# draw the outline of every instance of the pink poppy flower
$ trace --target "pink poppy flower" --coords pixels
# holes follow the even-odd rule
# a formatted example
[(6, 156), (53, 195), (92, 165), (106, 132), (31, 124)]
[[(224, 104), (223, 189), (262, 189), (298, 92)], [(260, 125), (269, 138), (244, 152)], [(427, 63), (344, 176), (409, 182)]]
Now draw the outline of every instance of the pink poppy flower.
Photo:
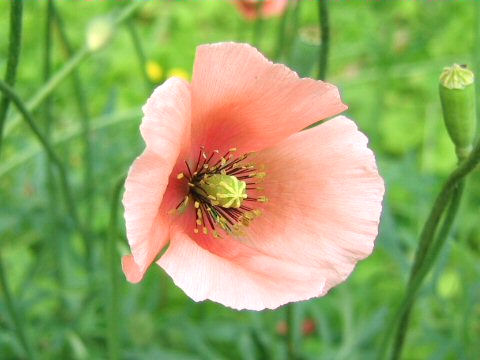
[(280, 15), (285, 11), (288, 5), (288, 0), (234, 0), (235, 5), (245, 18), (252, 20), (256, 19), (261, 16), (265, 18)]
[(171, 78), (156, 89), (143, 108), (144, 115), (140, 130), (147, 147), (131, 166), (125, 185), (124, 204), (127, 235), (132, 254), (122, 258), (123, 270), (129, 282), (139, 282), (154, 261), (165, 270), (182, 290), (196, 302), (208, 299), (236, 309), (272, 309), (286, 303), (324, 295), (331, 288), (346, 279), (358, 261), (371, 253), (377, 233), (384, 187), (372, 151), (367, 148), (367, 139), (350, 119), (340, 115), (312, 129), (301, 131), (316, 121), (336, 115), (346, 109), (335, 85), (300, 77), (284, 65), (272, 63), (248, 44), (221, 43), (198, 46), (191, 84), (180, 78)]

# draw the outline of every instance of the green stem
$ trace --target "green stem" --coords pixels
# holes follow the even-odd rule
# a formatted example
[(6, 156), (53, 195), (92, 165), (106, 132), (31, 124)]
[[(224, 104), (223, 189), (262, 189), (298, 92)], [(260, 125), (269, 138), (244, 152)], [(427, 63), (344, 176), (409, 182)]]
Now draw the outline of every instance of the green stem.
[(321, 35), (321, 39), (318, 68), (318, 79), (325, 80), (326, 75), (327, 71), (328, 61), (329, 48), (330, 44), (330, 28), (329, 19), (328, 4), (328, 0), (318, 0), (319, 22), (320, 31)]
[[(8, 56), (5, 77), (5, 82), (9, 85), (13, 87), (15, 83), (21, 47), (22, 25), (23, 1), (16, 1), (12, 0), (10, 3), (10, 26), (9, 41)], [(10, 101), (7, 96), (2, 96), (0, 100), (0, 152), (2, 147), (3, 131), (6, 117)]]
[[(473, 68), (475, 69), (475, 76), (477, 79), (480, 78), (480, 1), (476, 1), (471, 4), (475, 7), (473, 10), (475, 15), (474, 26), (474, 40), (473, 45), (474, 43), (473, 58), (474, 64)], [(477, 125), (480, 129), (480, 106), (476, 106), (477, 120)], [(475, 81), (475, 86), (476, 94), (480, 94), (480, 81)]]
[[(59, 212), (57, 206), (57, 194), (55, 190), (56, 186), (52, 165), (47, 157), (46, 170), (47, 177), (46, 182), (49, 203), (48, 210), (50, 220), (47, 235), (45, 239), (48, 243), (47, 248), (51, 249), (53, 258), (61, 259), (63, 254), (61, 240), (56, 236), (57, 228), (59, 224), (57, 220)], [(46, 6), (45, 39), (44, 47), (45, 47), (43, 64), (44, 66), (44, 72), (43, 76), (44, 82), (48, 81), (51, 75), (52, 63), (52, 27), (54, 14), (53, 9), (53, 0), (48, 0)], [(63, 294), (64, 284), (64, 274), (61, 261), (56, 261), (54, 265), (56, 280), (60, 290), (57, 293), (57, 314), (60, 319), (64, 319), (66, 304)], [(43, 108), (44, 120), (44, 131), (47, 141), (51, 143), (52, 114), (52, 100), (50, 96), (46, 98)], [(52, 239), (55, 245), (52, 247)]]
[[(95, 183), (93, 174), (92, 157), (91, 132), (90, 126), (91, 118), (86, 99), (84, 87), (82, 83), (77, 68), (72, 71), (72, 83), (78, 110), (81, 119), (82, 139), (84, 144), (83, 163), (84, 161), (83, 187), (82, 191), (86, 204), (84, 218), (84, 223), (85, 231), (90, 234), (92, 227), (92, 222), (95, 217), (94, 197)], [(73, 48), (67, 36), (61, 15), (57, 9), (53, 6), (54, 15), (59, 35), (67, 57), (71, 57), (74, 53)], [(93, 259), (91, 244), (89, 241), (86, 245), (86, 259), (88, 267), (91, 268)]]
[[(398, 326), (399, 331), (391, 330), (386, 332), (381, 349), (380, 358), (384, 358), (384, 356), (387, 351), (391, 334), (396, 334), (396, 338), (392, 358), (396, 359), (400, 356), (409, 316), (409, 305), (429, 269), (433, 266), (434, 261), (443, 244), (458, 209), (458, 205), (463, 189), (462, 180), (480, 163), (480, 141), (467, 158), (459, 163), (457, 167), (449, 176), (436, 199), (421, 233), (418, 247), (415, 256), (408, 284), (407, 292), (403, 301), (400, 309), (391, 324), (394, 330)], [(434, 240), (438, 224), (445, 210), (452, 203), (435, 244)], [(406, 320), (399, 320), (404, 317)]]
[(402, 302), (397, 318), (398, 328), (396, 332), (392, 355), (392, 359), (400, 359), (409, 323), (411, 312), (416, 300), (416, 296), (425, 278), (433, 266), (440, 252), (443, 247), (451, 229), (458, 211), (464, 189), (464, 181), (462, 180), (454, 191), (444, 220), (437, 236), (426, 256), (424, 261), (419, 267), (417, 272), (411, 276), (406, 294)]
[(5, 300), (5, 304), (8, 312), (15, 327), (15, 332), (18, 339), (29, 359), (34, 359), (35, 357), (29, 342), (26, 337), (22, 319), (19, 316), (15, 307), (12, 297), (10, 289), (8, 285), (2, 260), (0, 252), (0, 286)]
[(291, 303), (286, 305), (286, 312), (287, 334), (286, 338), (287, 344), (287, 348), (288, 360), (293, 360), (297, 359), (297, 353), (295, 343), (295, 332), (294, 309), (294, 305), (295, 304)]
[(276, 47), (275, 53), (273, 59), (279, 62), (284, 52), (286, 27), (287, 23), (288, 8), (286, 8), (280, 19), (278, 26), (277, 42)]
[(88, 239), (80, 222), (76, 208), (73, 195), (68, 181), (65, 168), (59, 158), (53, 150), (48, 141), (38, 128), (34, 119), (30, 112), (28, 111), (27, 107), (11, 87), (6, 84), (5, 82), (0, 80), (0, 89), (15, 105), (32, 131), (39, 141), (53, 165), (56, 167), (60, 177), (60, 183), (67, 209), (70, 214), (76, 228), (81, 232), (83, 237), (88, 241)]
[(256, 3), (256, 9), (257, 17), (254, 24), (253, 35), (253, 44), (256, 48), (260, 48), (260, 43), (263, 32), (264, 19), (263, 14), (263, 7), (264, 3), (261, 1)]
[(116, 255), (117, 224), (119, 197), (125, 181), (125, 177), (123, 177), (115, 185), (112, 197), (110, 213), (109, 233), (106, 245), (106, 257), (108, 265), (109, 278), (108, 287), (108, 292), (106, 308), (108, 336), (107, 339), (109, 358), (113, 360), (119, 358), (119, 341), (118, 336), (119, 310), (118, 301), (119, 297), (118, 292), (118, 286), (117, 267), (119, 262)]
[[(67, 77), (86, 59), (92, 54), (86, 47), (83, 47), (45, 84), (38, 90), (26, 104), (26, 108), (30, 113), (37, 108), (60, 83)], [(143, 1), (135, 1), (126, 6), (113, 21), (114, 25), (119, 25), (130, 17), (139, 6), (143, 5)], [(10, 129), (13, 129), (20, 121), (20, 117), (15, 117), (10, 124)], [(13, 1), (15, 3), (22, 1)]]
[(292, 50), (297, 37), (298, 36), (299, 20), (301, 9), (302, 1), (295, 1), (293, 7), (293, 12), (291, 18), (289, 29), (289, 35), (286, 42), (285, 52), (287, 59), (287, 63), (292, 63), (293, 50)]
[(147, 62), (144, 50), (140, 38), (132, 20), (127, 23), (127, 27), (134, 46), (135, 51), (137, 55), (141, 69), (141, 73), (144, 78), (147, 89), (151, 90), (151, 83), (148, 77), (146, 70), (146, 62)]

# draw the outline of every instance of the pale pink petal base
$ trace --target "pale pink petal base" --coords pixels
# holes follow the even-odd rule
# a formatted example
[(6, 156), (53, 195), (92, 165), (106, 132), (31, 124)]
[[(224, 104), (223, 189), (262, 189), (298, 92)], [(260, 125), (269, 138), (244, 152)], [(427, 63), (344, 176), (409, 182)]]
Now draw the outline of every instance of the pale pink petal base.
[(167, 250), (157, 262), (172, 278), (175, 284), (194, 300), (199, 301), (209, 299), (235, 309), (262, 310), (266, 308), (273, 309), (288, 302), (308, 299), (312, 297), (322, 295), (326, 279), (320, 277), (310, 268), (282, 261), (244, 245), (239, 240), (231, 239), (214, 239), (216, 243), (210, 238), (205, 240), (202, 244), (188, 236), (181, 227), (172, 230), (170, 244)]
[(376, 168), (374, 155), (367, 147), (367, 138), (358, 131), (354, 123), (345, 117), (337, 117), (317, 127), (292, 136), (270, 149), (260, 152), (255, 160), (266, 165), (267, 177), (264, 183), (266, 194), (271, 200), (263, 207), (264, 215), (253, 221), (246, 238), (239, 239), (231, 238), (217, 239), (193, 234), (193, 218), (187, 216), (170, 231), (170, 245), (166, 252), (157, 262), (190, 297), (197, 301), (209, 299), (236, 309), (260, 310), (266, 308), (275, 308), (288, 302), (304, 300), (325, 294), (331, 287), (344, 280), (353, 269), (356, 262), (371, 253), (377, 232), (384, 186)]

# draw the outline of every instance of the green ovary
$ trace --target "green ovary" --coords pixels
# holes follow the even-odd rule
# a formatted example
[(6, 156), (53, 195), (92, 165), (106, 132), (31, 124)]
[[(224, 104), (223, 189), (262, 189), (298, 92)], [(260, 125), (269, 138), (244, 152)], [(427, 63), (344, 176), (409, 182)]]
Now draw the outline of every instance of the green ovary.
[(198, 186), (203, 190), (202, 193), (206, 193), (212, 204), (220, 206), (224, 208), (239, 208), (242, 204), (243, 200), (247, 198), (246, 187), (246, 182), (239, 180), (234, 176), (232, 176), (221, 174), (215, 174), (204, 178)]

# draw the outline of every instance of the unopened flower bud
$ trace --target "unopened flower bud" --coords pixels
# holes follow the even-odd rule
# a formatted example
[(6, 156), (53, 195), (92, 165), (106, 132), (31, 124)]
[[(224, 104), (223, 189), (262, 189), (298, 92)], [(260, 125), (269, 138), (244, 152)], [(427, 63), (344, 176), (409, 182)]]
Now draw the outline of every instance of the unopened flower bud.
[(99, 50), (105, 46), (108, 43), (112, 36), (114, 27), (111, 19), (106, 17), (101, 17), (91, 21), (87, 29), (86, 41), (88, 50), (94, 52)]
[(462, 65), (454, 64), (453, 66), (444, 68), (440, 78), (440, 83), (439, 87), (444, 119), (448, 133), (455, 145), (457, 156), (461, 159), (465, 158), (470, 153), (475, 136), (476, 124), (475, 95), (474, 73)]

